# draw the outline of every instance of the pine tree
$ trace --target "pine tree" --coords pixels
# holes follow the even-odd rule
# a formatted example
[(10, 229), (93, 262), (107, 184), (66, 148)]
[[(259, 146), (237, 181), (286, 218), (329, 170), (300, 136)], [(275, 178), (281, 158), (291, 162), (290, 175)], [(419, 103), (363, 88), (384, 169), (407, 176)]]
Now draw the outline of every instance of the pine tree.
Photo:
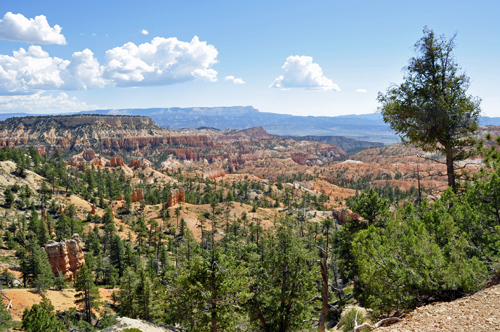
[(134, 318), (136, 317), (136, 305), (134, 302), (135, 296), (135, 292), (137, 281), (137, 277), (131, 267), (127, 267), (121, 279), (121, 282), (118, 294), (118, 298), (120, 303), (118, 310), (121, 316), (124, 316)]
[(307, 248), (306, 238), (301, 237), (297, 234), (294, 226), (290, 220), (284, 220), (277, 223), (275, 227), (265, 236), (266, 247), (258, 260), (254, 261), (252, 270), (253, 282), (249, 285), (254, 296), (250, 302), (250, 320), (255, 329), (271, 332), (271, 331), (282, 332), (300, 330), (303, 326), (303, 321), (308, 318), (311, 304), (307, 302), (312, 298), (315, 290), (315, 271), (312, 267), (314, 260)]
[(36, 238), (32, 233), (28, 237), (27, 251), (21, 261), (21, 265), (22, 277), (26, 288), (27, 284), (30, 284), (35, 287), (38, 292), (42, 293), (53, 285), (54, 279), (51, 266), (48, 260), (46, 252), (41, 249)]
[(121, 278), (125, 269), (125, 248), (123, 242), (119, 236), (118, 235), (114, 235), (110, 246), (110, 261), (113, 265), (118, 271), (119, 277)]
[(79, 305), (84, 310), (85, 314), (85, 320), (89, 323), (91, 323), (92, 317), (92, 309), (98, 310), (100, 305), (100, 297), (98, 289), (94, 283), (94, 277), (89, 269), (85, 263), (77, 273), (76, 278), (75, 285), (75, 289), (78, 293), (74, 296), (76, 297), (75, 304)]
[(22, 319), (22, 327), (24, 331), (29, 332), (51, 331), (58, 332), (62, 332), (67, 330), (63, 323), (53, 312), (54, 308), (51, 304), (49, 300), (44, 297), (40, 304), (35, 304), (29, 309), (25, 308)]
[(4, 192), (5, 200), (5, 207), (7, 208), (11, 208), (13, 203), (14, 203), (14, 199), (15, 199), (11, 189), (11, 187), (7, 187)]
[(7, 310), (6, 309), (4, 304), (0, 300), (0, 331), (5, 331), (11, 327), (12, 325), (12, 318), (10, 312)]

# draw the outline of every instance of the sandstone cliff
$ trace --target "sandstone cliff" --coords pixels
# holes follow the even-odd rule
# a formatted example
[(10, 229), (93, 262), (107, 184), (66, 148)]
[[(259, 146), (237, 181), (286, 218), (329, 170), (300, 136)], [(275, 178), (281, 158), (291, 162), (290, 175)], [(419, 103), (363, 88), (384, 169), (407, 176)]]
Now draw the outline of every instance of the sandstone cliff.
[[(85, 149), (103, 149), (132, 151), (147, 148), (153, 148), (162, 145), (177, 145), (201, 148), (213, 147), (214, 143), (208, 136), (198, 135), (182, 135), (167, 129), (156, 126), (153, 120), (149, 117), (131, 116), (85, 115), (73, 115), (69, 116), (49, 116), (9, 118), (0, 123), (0, 146), (6, 145), (12, 147), (26, 145), (39, 146), (49, 150), (57, 148), (63, 151), (81, 151)], [(84, 158), (89, 160), (94, 159), (91, 155), (85, 154)]]

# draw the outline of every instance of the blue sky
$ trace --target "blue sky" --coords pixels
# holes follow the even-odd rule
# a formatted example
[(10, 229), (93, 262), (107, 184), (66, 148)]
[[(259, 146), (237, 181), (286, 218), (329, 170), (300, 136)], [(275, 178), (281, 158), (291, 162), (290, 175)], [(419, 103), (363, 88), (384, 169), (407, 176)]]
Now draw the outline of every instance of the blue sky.
[(500, 2), (494, 1), (316, 1), (89, 1), (3, 1), (0, 10), (0, 112), (58, 112), (100, 108), (132, 108), (251, 105), (265, 112), (328, 116), (372, 113), (377, 110), (376, 94), (402, 79), (402, 69), (413, 54), (412, 46), (422, 35), (422, 29), (426, 24), (437, 33), (450, 36), (457, 31), (456, 58), (473, 81), (469, 93), (482, 98), (483, 114), (490, 116), (500, 116), (499, 56), (500, 52)]

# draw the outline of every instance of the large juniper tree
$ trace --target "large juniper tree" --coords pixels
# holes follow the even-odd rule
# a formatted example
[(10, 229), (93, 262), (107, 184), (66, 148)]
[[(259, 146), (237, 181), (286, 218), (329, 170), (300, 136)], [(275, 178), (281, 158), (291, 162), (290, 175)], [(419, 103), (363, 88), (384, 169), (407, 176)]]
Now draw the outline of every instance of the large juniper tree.
[(423, 31), (424, 35), (415, 45), (416, 56), (410, 59), (408, 66), (404, 68), (405, 74), (403, 84), (391, 86), (385, 94), (379, 93), (378, 101), (383, 105), (379, 108), (385, 122), (390, 124), (405, 144), (412, 144), (427, 152), (441, 152), (446, 158), (448, 185), (456, 191), (456, 177), (455, 172), (456, 162), (466, 159), (471, 156), (471, 147), (475, 145), (476, 141), (472, 135), (477, 131), (480, 112), (480, 99), (466, 94), (470, 84), (470, 80), (457, 64), (453, 53), (455, 36), (449, 39), (444, 36), (436, 36), (434, 31), (425, 27)]

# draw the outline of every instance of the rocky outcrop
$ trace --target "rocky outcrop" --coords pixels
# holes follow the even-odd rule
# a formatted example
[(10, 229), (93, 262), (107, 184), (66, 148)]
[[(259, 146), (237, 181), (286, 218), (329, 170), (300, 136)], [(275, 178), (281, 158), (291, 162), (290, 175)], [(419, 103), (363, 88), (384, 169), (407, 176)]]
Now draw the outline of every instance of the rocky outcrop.
[(214, 145), (213, 141), (207, 136), (199, 135), (201, 136), (162, 136), (140, 137), (105, 138), (101, 139), (100, 144), (103, 148), (119, 150), (122, 149), (130, 151), (141, 149), (148, 146), (153, 147), (161, 145), (182, 145), (194, 147), (213, 147)]
[(131, 116), (87, 115), (73, 115), (71, 116), (36, 116), (8, 118), (0, 123), (0, 146), (6, 145), (12, 147), (23, 145), (42, 145), (50, 150), (57, 149), (64, 151), (88, 149), (98, 150), (102, 148), (107, 149), (133, 151), (145, 148), (152, 148), (164, 145), (177, 145), (202, 148), (215, 146), (213, 142), (207, 135), (179, 135), (167, 129), (159, 127), (149, 117)]
[(219, 140), (226, 140), (249, 139), (269, 139), (273, 137), (272, 135), (268, 134), (266, 130), (263, 127), (259, 126), (243, 130), (237, 131), (232, 133), (224, 134), (217, 136), (218, 141)]
[(332, 210), (333, 214), (338, 221), (342, 224), (344, 224), (349, 221), (356, 221), (360, 220), (360, 216), (357, 214), (353, 213), (349, 213), (347, 209), (345, 209), (345, 208), (341, 210), (335, 209)]
[(141, 188), (134, 188), (132, 192), (131, 198), (133, 202), (138, 202), (144, 199), (143, 189)]
[(55, 276), (59, 276), (59, 271), (66, 279), (66, 281), (73, 281), (80, 267), (85, 263), (83, 251), (83, 245), (78, 234), (74, 234), (71, 240), (64, 239), (61, 242), (51, 241), (46, 245), (44, 249), (46, 252), (54, 274)]
[(167, 205), (169, 207), (171, 207), (179, 203), (180, 202), (185, 202), (185, 193), (184, 189), (180, 188), (181, 189), (171, 189), (168, 200)]
[(120, 157), (113, 157), (111, 158), (110, 159), (110, 167), (124, 166), (124, 163), (122, 158)]
[(82, 156), (85, 160), (89, 162), (89, 161), (93, 160), (96, 156), (94, 150), (90, 149), (85, 149), (83, 152)]
[(214, 168), (204, 173), (204, 177), (207, 178), (212, 179), (210, 180), (216, 179), (216, 178), (225, 176), (225, 172), (224, 169), (220, 168)]
[[(50, 117), (50, 119), (59, 123), (65, 127), (77, 127), (83, 125), (89, 125), (104, 124), (115, 127), (120, 127), (124, 125), (130, 125), (135, 126), (140, 124), (147, 125), (155, 125), (154, 121), (150, 117), (136, 116), (117, 116), (95, 115), (74, 115), (72, 116), (54, 116)], [(26, 117), (21, 120), (23, 124), (27, 125), (31, 125), (38, 121), (37, 117)]]

